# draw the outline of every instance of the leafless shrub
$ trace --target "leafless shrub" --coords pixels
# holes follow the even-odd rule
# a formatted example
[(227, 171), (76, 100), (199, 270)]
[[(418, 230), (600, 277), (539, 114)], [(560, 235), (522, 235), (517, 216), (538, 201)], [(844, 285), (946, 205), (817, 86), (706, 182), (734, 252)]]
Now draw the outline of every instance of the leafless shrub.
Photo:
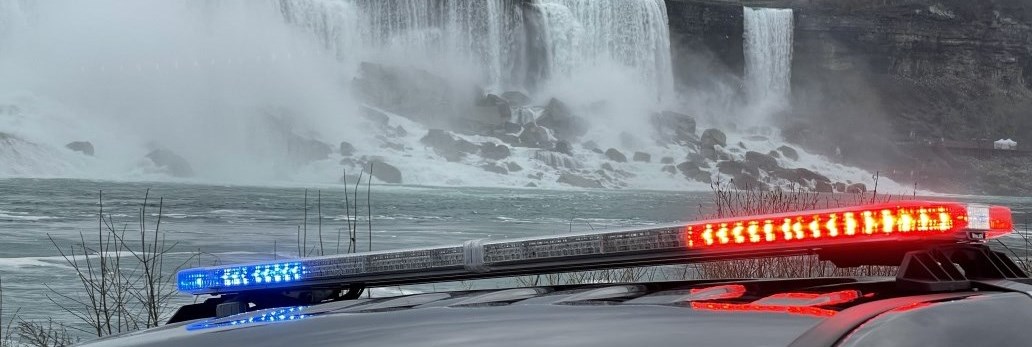
[(66, 264), (72, 267), (82, 287), (82, 292), (72, 293), (47, 286), (49, 292), (46, 297), (63, 311), (86, 325), (87, 329), (70, 327), (85, 333), (103, 336), (157, 326), (163, 323), (172, 312), (169, 303), (175, 292), (175, 273), (194, 258), (196, 254), (181, 262), (171, 263), (169, 255), (177, 245), (167, 241), (161, 229), (161, 221), (163, 213), (163, 199), (159, 199), (155, 225), (151, 228), (148, 224), (149, 189), (138, 212), (138, 238), (127, 237), (128, 224), (117, 227), (113, 217), (104, 213), (102, 192), (99, 198), (98, 228), (95, 241), (87, 241), (86, 234), (80, 233), (80, 242), (64, 248), (52, 236), (48, 236)]
[(18, 342), (22, 345), (36, 347), (61, 347), (70, 346), (78, 341), (70, 334), (67, 326), (56, 322), (51, 318), (45, 322), (23, 321), (18, 322), (17, 333), (19, 338)]
[(0, 279), (0, 347), (14, 347), (14, 341), (12, 332), (13, 322), (17, 321), (18, 309), (8, 317), (6, 322), (4, 322), (3, 292), (2, 281)]

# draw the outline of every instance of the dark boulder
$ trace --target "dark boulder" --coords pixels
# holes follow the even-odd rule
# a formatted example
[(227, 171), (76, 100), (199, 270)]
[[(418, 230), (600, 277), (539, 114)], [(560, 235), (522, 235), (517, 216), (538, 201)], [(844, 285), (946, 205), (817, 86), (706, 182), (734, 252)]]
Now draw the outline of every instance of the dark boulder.
[(495, 94), (488, 93), (477, 99), (475, 105), (480, 106), (494, 106), (508, 102), (503, 98)]
[(530, 97), (523, 93), (518, 91), (507, 91), (502, 94), (501, 97), (503, 99), (510, 105), (517, 107), (529, 105), (531, 101)]
[(454, 137), (449, 133), (440, 129), (430, 129), (427, 134), (420, 140), (423, 144), (433, 148), (436, 153), (449, 161), (460, 161), (465, 155), (475, 153), (480, 149), (477, 145), (463, 139)]
[(781, 157), (781, 154), (777, 151), (773, 151), (773, 150), (768, 152), (768, 155), (776, 159)]
[(87, 141), (77, 141), (68, 143), (65, 147), (73, 151), (79, 152), (90, 156), (94, 156), (94, 147), (91, 142)]
[(601, 168), (604, 170), (613, 171), (617, 170), (611, 165), (613, 164), (606, 162), (601, 165)]
[(797, 160), (799, 159), (798, 152), (794, 149), (791, 147), (783, 145), (783, 146), (778, 147), (777, 150), (786, 158), (793, 160)]
[(505, 122), (497, 127), (496, 132), (502, 134), (519, 134), (523, 130), (523, 126), (519, 124), (512, 122)]
[(503, 135), (498, 135), (495, 137), (506, 143), (515, 146), (520, 144), (520, 139), (518, 136), (510, 134), (501, 134)]
[(826, 182), (831, 182), (831, 180), (825, 176), (805, 168), (797, 168), (795, 170), (798, 176), (804, 179), (813, 181)]
[(332, 154), (332, 146), (326, 143), (313, 139), (294, 134), (290, 134), (287, 139), (287, 153), (290, 160), (295, 163), (306, 163), (326, 159)]
[(681, 172), (687, 179), (689, 179), (705, 183), (711, 183), (711, 174), (706, 170), (704, 170), (694, 163), (690, 161), (686, 161), (677, 165), (677, 170)]
[(556, 182), (559, 183), (582, 188), (603, 188), (603, 185), (599, 181), (592, 179), (587, 178), (577, 175), (570, 173), (562, 173)]
[(568, 155), (573, 155), (573, 149), (572, 145), (568, 142), (564, 140), (559, 140), (555, 145), (554, 151)]
[(372, 176), (388, 184), (402, 184), (402, 172), (396, 167), (386, 163), (378, 159), (370, 160), (370, 169)]
[(714, 149), (711, 145), (710, 147), (702, 147), (699, 153), (703, 158), (711, 160), (717, 160), (718, 158), (718, 153), (715, 148)]
[(641, 152), (635, 152), (633, 155), (633, 161), (639, 162), (643, 162), (647, 163), (651, 162), (651, 155), (647, 153)]
[(745, 155), (745, 161), (750, 165), (762, 169), (766, 171), (772, 171), (776, 169), (780, 168), (777, 159), (769, 155), (768, 155), (753, 151), (748, 151)]
[(846, 187), (846, 192), (849, 193), (865, 193), (867, 190), (866, 185), (862, 183), (853, 183), (855, 184), (851, 184)]
[(611, 160), (617, 162), (624, 163), (622, 162), (627, 162), (627, 157), (622, 153), (618, 150), (614, 148), (609, 148), (605, 153), (606, 156)]
[(751, 177), (759, 176), (759, 171), (755, 167), (751, 167), (747, 165), (743, 162), (737, 161), (722, 161), (717, 163), (717, 167), (719, 172), (735, 177), (739, 175), (747, 175)]
[(673, 164), (674, 160), (674, 158), (670, 157), (664, 157), (659, 161), (663, 164)]
[(711, 128), (704, 131), (700, 139), (702, 148), (713, 148), (716, 144), (722, 147), (726, 147), (726, 135), (720, 130)]
[(506, 164), (506, 168), (511, 172), (516, 172), (524, 170), (521, 166), (514, 162), (507, 162)]
[(843, 193), (846, 192), (847, 185), (845, 183), (841, 182), (835, 182), (833, 185), (835, 192)]
[(505, 102), (506, 101), (502, 101), (496, 105), (498, 111), (499, 117), (503, 122), (512, 122), (513, 118), (513, 112), (512, 108), (509, 103)]
[(735, 188), (739, 190), (769, 190), (769, 186), (765, 183), (761, 182), (754, 176), (747, 173), (741, 173), (736, 175), (732, 175), (732, 183)]
[(522, 146), (534, 148), (542, 148), (546, 149), (554, 147), (548, 130), (541, 126), (528, 125), (520, 135), (519, 139)]
[(496, 164), (491, 163), (493, 164), (486, 164), (480, 167), (486, 171), (490, 172), (504, 175), (508, 174), (508, 170), (505, 168)]
[(194, 172), (188, 161), (184, 158), (169, 150), (163, 149), (158, 149), (149, 152), (146, 156), (155, 166), (163, 170), (170, 175), (177, 177), (190, 177), (194, 175)]
[(833, 193), (834, 189), (833, 185), (827, 182), (819, 181), (818, 180), (815, 184), (814, 189), (816, 192), (825, 193)]
[(351, 156), (355, 153), (355, 149), (353, 145), (346, 141), (342, 141), (340, 144), (339, 149), (341, 155), (345, 157)]
[(666, 165), (662, 167), (661, 171), (671, 174), (675, 174), (677, 173), (677, 169), (672, 165)]
[(537, 124), (554, 130), (557, 138), (567, 140), (573, 140), (585, 134), (588, 129), (588, 123), (581, 118), (574, 115), (569, 107), (558, 99), (552, 98), (541, 115), (536, 121)]
[(653, 115), (651, 119), (653, 127), (657, 135), (660, 143), (672, 143), (681, 145), (685, 145), (696, 142), (698, 138), (696, 135), (696, 121), (692, 116), (670, 111), (664, 111), (664, 112)]
[(511, 152), (508, 146), (504, 145), (500, 145), (490, 142), (486, 142), (481, 145), (480, 149), (480, 153), (481, 157), (488, 159), (497, 160), (501, 160), (506, 158), (510, 156)]

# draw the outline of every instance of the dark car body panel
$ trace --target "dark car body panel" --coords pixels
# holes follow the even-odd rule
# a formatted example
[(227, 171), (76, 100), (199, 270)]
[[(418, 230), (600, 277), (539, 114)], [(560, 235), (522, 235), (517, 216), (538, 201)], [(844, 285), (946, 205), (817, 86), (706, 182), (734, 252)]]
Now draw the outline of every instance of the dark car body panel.
[(784, 346), (821, 320), (816, 317), (776, 313), (695, 311), (688, 307), (649, 305), (508, 305), (480, 307), (432, 307), (381, 312), (329, 313), (296, 320), (205, 329), (187, 329), (199, 322), (179, 325), (144, 334), (134, 334), (94, 342), (90, 346), (337, 346), (591, 346)]

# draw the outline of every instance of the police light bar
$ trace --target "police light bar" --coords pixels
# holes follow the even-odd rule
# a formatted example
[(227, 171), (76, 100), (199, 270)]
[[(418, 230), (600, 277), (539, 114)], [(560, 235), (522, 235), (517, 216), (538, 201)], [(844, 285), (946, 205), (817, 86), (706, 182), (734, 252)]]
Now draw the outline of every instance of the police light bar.
[(460, 245), (359, 253), (282, 261), (188, 269), (177, 273), (178, 290), (188, 294), (220, 294), (273, 289), (337, 288), (353, 285), (372, 286), (409, 284), (542, 273), (708, 261), (727, 259), (812, 253), (817, 250), (839, 246), (876, 247), (910, 241), (919, 244), (969, 242), (981, 242), (1010, 233), (1013, 227), (1010, 210), (1006, 207), (948, 202), (902, 201), (853, 207), (723, 219), (637, 229), (502, 240), (470, 240)]

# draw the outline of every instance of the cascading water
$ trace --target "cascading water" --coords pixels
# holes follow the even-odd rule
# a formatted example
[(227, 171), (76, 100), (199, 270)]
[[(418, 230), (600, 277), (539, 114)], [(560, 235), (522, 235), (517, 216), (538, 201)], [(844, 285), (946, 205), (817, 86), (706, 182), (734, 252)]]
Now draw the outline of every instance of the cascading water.
[(762, 110), (757, 112), (770, 114), (787, 105), (791, 89), (791, 75), (793, 47), (793, 11), (788, 9), (754, 8), (744, 7), (745, 52), (746, 62), (745, 69), (746, 91), (750, 101), (754, 106)]
[(621, 66), (640, 78), (642, 84), (658, 101), (671, 97), (673, 92), (673, 82), (668, 23), (665, 3), (660, 0), (618, 0), (606, 1), (584, 0), (537, 0), (534, 7), (540, 11), (544, 28), (543, 33), (547, 55), (549, 77), (553, 79), (572, 78), (579, 74), (596, 72), (595, 67), (616, 65)]

